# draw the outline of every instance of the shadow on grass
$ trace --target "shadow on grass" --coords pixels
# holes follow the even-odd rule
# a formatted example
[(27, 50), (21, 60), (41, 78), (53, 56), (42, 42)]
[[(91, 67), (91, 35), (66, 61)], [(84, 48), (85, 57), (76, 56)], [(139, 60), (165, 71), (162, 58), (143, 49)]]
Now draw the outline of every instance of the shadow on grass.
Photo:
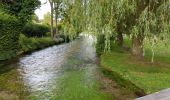
[(17, 68), (16, 62), (18, 62), (19, 58), (14, 58), (10, 60), (0, 61), (0, 74), (6, 73), (12, 70)]
[(141, 97), (146, 95), (146, 94), (143, 89), (140, 88), (134, 84), (130, 81), (125, 79), (119, 74), (106, 67), (102, 66), (101, 65), (101, 69), (104, 74), (111, 79), (113, 79), (115, 81), (121, 86), (130, 90), (135, 93), (137, 97)]

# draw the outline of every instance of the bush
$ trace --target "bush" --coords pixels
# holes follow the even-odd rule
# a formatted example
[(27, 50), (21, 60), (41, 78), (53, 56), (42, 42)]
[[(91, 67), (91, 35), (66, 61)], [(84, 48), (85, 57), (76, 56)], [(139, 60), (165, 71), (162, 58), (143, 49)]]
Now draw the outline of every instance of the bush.
[(31, 23), (27, 23), (24, 27), (22, 33), (24, 33), (25, 36), (30, 37), (40, 37), (47, 36), (47, 33), (50, 32), (50, 28), (48, 26), (39, 24)]
[(19, 44), (20, 50), (18, 50), (22, 53), (23, 52), (27, 52), (39, 49), (43, 49), (42, 48), (56, 44), (56, 42), (49, 37), (37, 38), (34, 37), (30, 38), (26, 37), (25, 35), (21, 34), (19, 40)]
[(19, 30), (20, 28), (19, 21), (14, 17), (4, 13), (5, 12), (0, 11), (0, 60), (3, 60), (10, 59), (10, 58), (15, 56), (18, 48), (18, 42), (19, 32), (20, 34)]

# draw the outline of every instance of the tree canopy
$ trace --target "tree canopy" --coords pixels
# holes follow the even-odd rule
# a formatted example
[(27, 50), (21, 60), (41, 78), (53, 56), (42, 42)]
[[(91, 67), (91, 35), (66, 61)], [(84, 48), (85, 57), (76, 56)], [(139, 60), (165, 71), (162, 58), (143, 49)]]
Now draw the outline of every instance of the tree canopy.
[[(92, 33), (97, 36), (103, 34), (104, 36), (104, 51), (109, 51), (110, 49), (110, 37), (115, 37), (118, 35), (126, 34), (130, 36), (132, 43), (132, 54), (136, 56), (142, 56), (144, 55), (143, 44), (145, 43), (145, 39), (149, 40), (149, 43), (153, 46), (150, 48), (153, 48), (157, 42), (157, 40), (159, 40), (163, 41), (167, 39), (169, 39), (170, 33), (169, 27), (170, 23), (169, 24), (170, 7), (169, 9), (170, 0), (73, 0), (75, 1), (69, 0), (64, 0), (65, 7), (66, 11), (65, 18), (65, 30), (67, 34), (74, 35), (77, 30), (85, 31), (89, 30), (89, 33)], [(154, 50), (153, 53), (154, 55)]]
[(35, 9), (37, 9), (40, 5), (40, 1), (38, 0), (1, 0), (0, 2), (2, 7), (4, 10), (6, 12), (11, 15), (16, 16), (16, 18), (18, 18), (21, 22), (23, 24), (29, 21), (34, 13)]

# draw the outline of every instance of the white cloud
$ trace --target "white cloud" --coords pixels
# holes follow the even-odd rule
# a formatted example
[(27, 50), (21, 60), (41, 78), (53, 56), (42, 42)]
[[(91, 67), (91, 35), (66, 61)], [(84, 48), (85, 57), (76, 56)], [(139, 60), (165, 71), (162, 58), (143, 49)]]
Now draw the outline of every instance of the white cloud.
[[(41, 7), (35, 11), (35, 14), (40, 18), (38, 19), (43, 19), (45, 13), (46, 14), (48, 12), (50, 12), (51, 8), (50, 9), (50, 5), (48, 1), (49, 0), (40, 0), (41, 2)], [(44, 3), (45, 3), (45, 4), (44, 5)]]

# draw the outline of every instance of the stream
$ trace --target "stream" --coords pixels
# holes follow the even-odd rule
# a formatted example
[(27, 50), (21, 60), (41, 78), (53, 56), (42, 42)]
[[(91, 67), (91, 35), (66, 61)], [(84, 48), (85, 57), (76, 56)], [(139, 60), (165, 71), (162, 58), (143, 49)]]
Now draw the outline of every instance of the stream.
[(94, 44), (94, 39), (90, 36), (82, 36), (72, 42), (54, 46), (29, 54), (23, 56), (15, 60), (1, 64), (0, 65), (0, 100), (57, 100), (111, 100), (114, 98), (110, 94), (100, 90), (101, 86), (100, 80), (96, 79), (95, 73), (98, 68), (97, 61)]

